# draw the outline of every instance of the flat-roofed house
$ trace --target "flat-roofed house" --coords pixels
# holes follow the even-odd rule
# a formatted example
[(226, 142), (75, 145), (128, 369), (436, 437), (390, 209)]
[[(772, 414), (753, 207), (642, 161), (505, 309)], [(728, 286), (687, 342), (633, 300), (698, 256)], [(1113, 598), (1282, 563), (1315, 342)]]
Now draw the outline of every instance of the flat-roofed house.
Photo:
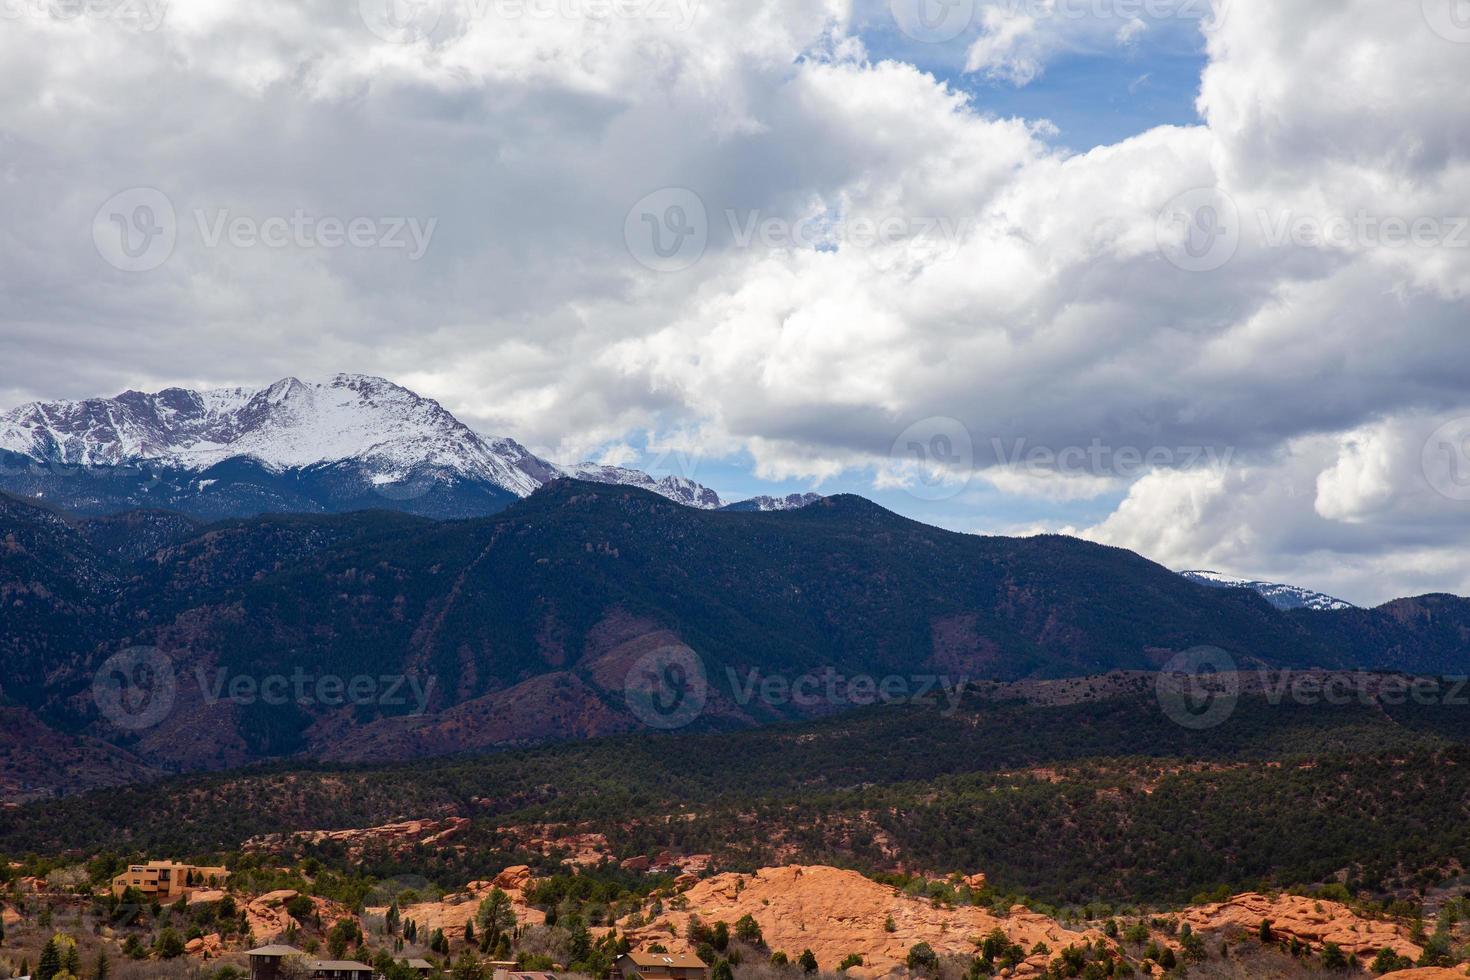
[(153, 861), (145, 864), (135, 864), (112, 879), (111, 890), (116, 897), (121, 897), (128, 888), (134, 888), (147, 897), (157, 899), (161, 902), (189, 895), (193, 890), (222, 887), (230, 875), (225, 867), (195, 866), (172, 861)]
[(708, 967), (702, 960), (690, 953), (656, 953), (633, 951), (618, 958), (611, 972), (611, 980), (708, 980)]

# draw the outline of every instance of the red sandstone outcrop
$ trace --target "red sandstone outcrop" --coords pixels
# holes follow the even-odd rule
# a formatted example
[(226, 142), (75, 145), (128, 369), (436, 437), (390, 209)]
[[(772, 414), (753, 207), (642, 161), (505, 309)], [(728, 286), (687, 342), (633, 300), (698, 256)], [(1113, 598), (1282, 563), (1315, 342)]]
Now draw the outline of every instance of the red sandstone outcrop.
[(369, 844), (386, 844), (400, 851), (416, 844), (441, 844), (464, 830), (470, 824), (467, 818), (450, 816), (440, 819), (414, 819), (365, 828), (303, 831), (286, 834), (268, 834), (248, 839), (241, 847), (247, 851), (276, 850), (291, 844), (331, 841), (344, 844), (350, 852), (356, 853)]
[(200, 956), (206, 959), (216, 958), (224, 952), (224, 948), (221, 936), (216, 933), (189, 940), (185, 945), (185, 953), (192, 956)]
[[(810, 947), (822, 969), (834, 969), (849, 953), (863, 956), (865, 974), (878, 975), (904, 963), (911, 946), (926, 941), (937, 953), (974, 955), (977, 941), (997, 927), (1028, 952), (1038, 943), (1045, 943), (1051, 953), (1030, 957), (1014, 971), (1017, 977), (1035, 976), (1063, 947), (1104, 938), (1099, 931), (1070, 931), (1051, 919), (1016, 907), (1003, 918), (974, 907), (943, 909), (852, 872), (821, 866), (791, 866), (763, 869), (753, 874), (722, 874), (697, 883), (682, 894), (688, 908), (682, 911), (667, 910), (651, 925), (627, 931), (631, 940), (639, 947), (656, 941), (671, 949), (688, 949), (684, 934), (691, 914), (707, 922), (723, 921), (731, 925), (749, 913), (760, 926), (767, 945), (793, 956)], [(891, 917), (894, 930), (885, 928)]]
[(1279, 936), (1299, 939), (1317, 948), (1328, 942), (1336, 943), (1344, 952), (1362, 959), (1370, 959), (1385, 947), (1417, 961), (1423, 950), (1408, 940), (1408, 930), (1396, 923), (1362, 918), (1340, 903), (1300, 896), (1282, 895), (1272, 898), (1256, 893), (1243, 893), (1226, 901), (1186, 910), (1179, 918), (1201, 931), (1216, 931), (1233, 927), (1252, 932), (1258, 929), (1263, 919), (1270, 921), (1273, 931)]
[(1382, 975), (1381, 980), (1464, 980), (1469, 974), (1462, 968), (1455, 969), (1436, 967), (1425, 967), (1393, 972)]
[[(400, 909), (402, 920), (413, 920), (418, 926), (421, 936), (440, 928), (453, 941), (462, 941), (467, 922), (476, 916), (480, 903), (495, 888), (500, 888), (510, 898), (518, 923), (525, 925), (540, 925), (545, 923), (545, 912), (526, 904), (524, 891), (532, 882), (530, 868), (522, 865), (506, 868), (491, 881), (476, 881), (469, 884), (464, 892), (445, 895), (441, 901), (417, 903)], [(371, 914), (386, 914), (386, 907), (366, 909)]]

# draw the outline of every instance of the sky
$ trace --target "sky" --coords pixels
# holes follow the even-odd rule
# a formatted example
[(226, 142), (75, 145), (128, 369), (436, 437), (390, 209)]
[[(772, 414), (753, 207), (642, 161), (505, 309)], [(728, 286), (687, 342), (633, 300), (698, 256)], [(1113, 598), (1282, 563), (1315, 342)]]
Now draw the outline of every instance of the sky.
[(1068, 533), (1137, 551), (1166, 565), (1293, 582), (1366, 604), (1438, 590), (1470, 595), (1470, 172), (1470, 0), (255, 0), (0, 0), (0, 403), (371, 373), (431, 396), (485, 434), (512, 436), (551, 459), (617, 462), (692, 477), (732, 498), (756, 492), (857, 492), (919, 520), (973, 533)]

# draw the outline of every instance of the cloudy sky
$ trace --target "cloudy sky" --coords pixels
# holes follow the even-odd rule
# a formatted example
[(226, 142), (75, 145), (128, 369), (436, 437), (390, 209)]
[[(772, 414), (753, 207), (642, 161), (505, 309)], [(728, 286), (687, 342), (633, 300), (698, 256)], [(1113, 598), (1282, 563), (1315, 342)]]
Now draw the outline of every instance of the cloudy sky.
[(0, 405), (180, 385), (262, 384), (287, 375), (381, 374), (437, 399), (478, 429), (513, 436), (555, 459), (602, 458), (690, 476), (732, 495), (760, 490), (855, 490), (909, 515), (961, 530), (997, 533), (1061, 530), (1136, 550), (1165, 564), (1293, 581), (1365, 604), (1428, 591), (1470, 591), (1470, 163), (1470, 0), (798, 0), (0, 0)]

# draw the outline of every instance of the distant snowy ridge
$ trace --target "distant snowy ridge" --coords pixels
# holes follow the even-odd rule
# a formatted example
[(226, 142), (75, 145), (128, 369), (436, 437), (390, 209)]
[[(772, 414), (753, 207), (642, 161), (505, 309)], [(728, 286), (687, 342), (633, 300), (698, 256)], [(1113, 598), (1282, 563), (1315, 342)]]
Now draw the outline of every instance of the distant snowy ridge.
[(1288, 610), (1301, 608), (1326, 611), (1356, 608), (1353, 604), (1322, 593), (1296, 586), (1234, 577), (1207, 570), (1189, 570), (1178, 573), (1184, 577), (1207, 586), (1223, 588), (1246, 588), (1256, 592), (1278, 609)]
[(803, 493), (777, 497), (762, 495), (726, 505), (723, 509), (731, 511), (744, 511), (767, 512), (798, 510), (824, 499), (822, 495), (815, 493)]

